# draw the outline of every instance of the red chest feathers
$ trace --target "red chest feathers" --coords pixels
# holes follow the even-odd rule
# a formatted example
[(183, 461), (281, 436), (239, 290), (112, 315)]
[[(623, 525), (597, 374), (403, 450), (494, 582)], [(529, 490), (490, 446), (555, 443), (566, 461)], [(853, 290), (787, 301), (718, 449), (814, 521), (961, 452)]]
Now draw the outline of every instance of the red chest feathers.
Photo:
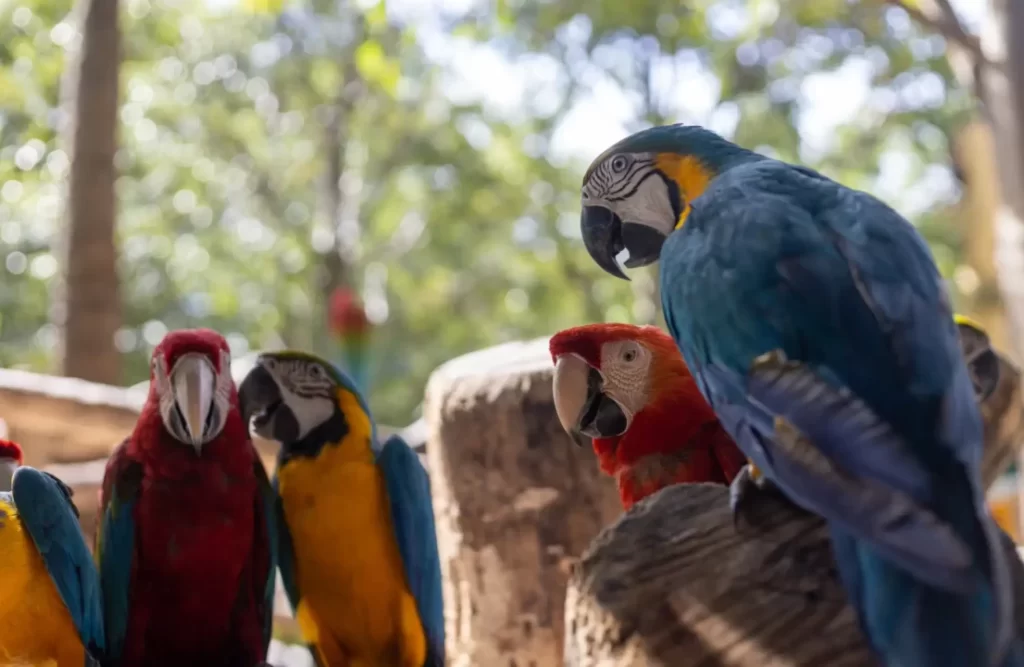
[(133, 600), (133, 610), (156, 626), (188, 618), (191, 628), (203, 628), (206, 623), (221, 630), (231, 621), (239, 595), (250, 576), (253, 563), (256, 482), (251, 465), (240, 467), (219, 465), (216, 461), (193, 458), (189, 465), (168, 468), (146, 464), (139, 500), (136, 506), (136, 546), (134, 579), (142, 585), (132, 589), (149, 592), (145, 599)]

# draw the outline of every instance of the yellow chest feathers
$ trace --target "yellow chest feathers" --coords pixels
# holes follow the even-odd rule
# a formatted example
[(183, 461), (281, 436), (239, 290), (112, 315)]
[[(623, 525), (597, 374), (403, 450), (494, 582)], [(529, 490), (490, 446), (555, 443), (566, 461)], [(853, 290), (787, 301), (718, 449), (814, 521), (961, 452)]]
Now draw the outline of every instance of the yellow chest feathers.
[(350, 424), (349, 437), (339, 444), (326, 446), (316, 458), (291, 459), (278, 472), (278, 486), (294, 548), (296, 577), (301, 599), (296, 615), (307, 641), (316, 644), (327, 664), (334, 664), (336, 656), (343, 655), (353, 664), (400, 665), (422, 664), (425, 653), (425, 642), (415, 604), (406, 584), (403, 565), (394, 534), (385, 484), (369, 446), (369, 439)]
[(25, 532), (14, 507), (0, 500), (0, 621), (0, 665), (56, 665), (60, 667), (80, 667), (84, 662), (84, 652), (70, 613), (61, 599), (30, 536)]

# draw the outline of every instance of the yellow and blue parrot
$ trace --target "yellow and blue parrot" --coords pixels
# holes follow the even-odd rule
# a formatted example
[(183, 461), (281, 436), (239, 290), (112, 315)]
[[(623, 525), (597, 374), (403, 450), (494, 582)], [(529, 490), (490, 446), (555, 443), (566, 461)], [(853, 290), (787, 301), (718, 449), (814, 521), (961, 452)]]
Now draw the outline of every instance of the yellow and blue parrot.
[(698, 126), (674, 125), (647, 129), (620, 141), (594, 160), (582, 184), (582, 235), (589, 254), (607, 273), (626, 278), (615, 257), (627, 249), (627, 268), (659, 262), (662, 303), (667, 324), (706, 399), (749, 459), (794, 502), (826, 518), (842, 578), (866, 635), (885, 664), (903, 667), (1024, 666), (1024, 651), (1014, 635), (1008, 564), (999, 541), (1004, 538), (987, 511), (981, 479), (982, 424), (945, 287), (926, 244), (910, 223), (878, 199), (843, 186), (810, 169), (763, 157)]
[(415, 452), (400, 438), (394, 435), (380, 447), (367, 405), (350, 378), (327, 362), (305, 353), (287, 351), (261, 354), (238, 390), (244, 418), (260, 436), (282, 443), (275, 478), (279, 524), (279, 564), (285, 588), (304, 637), (321, 667), (443, 667), (445, 638), (440, 567), (428, 477)]
[(17, 444), (0, 439), (0, 664), (54, 665), (58, 667), (99, 666), (98, 658), (104, 649), (104, 629), (97, 572), (80, 530), (77, 511), (71, 499), (71, 490), (56, 477), (29, 467), (21, 467), (22, 454)]

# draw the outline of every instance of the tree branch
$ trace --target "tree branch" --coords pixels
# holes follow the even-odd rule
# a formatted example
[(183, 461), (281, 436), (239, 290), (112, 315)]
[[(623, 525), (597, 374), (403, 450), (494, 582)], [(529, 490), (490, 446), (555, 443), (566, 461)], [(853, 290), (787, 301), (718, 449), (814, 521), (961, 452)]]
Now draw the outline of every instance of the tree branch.
[(966, 30), (956, 14), (949, 0), (934, 0), (938, 6), (942, 16), (934, 16), (916, 7), (909, 4), (904, 0), (881, 0), (885, 4), (903, 9), (916, 22), (928, 29), (940, 34), (948, 40), (957, 44), (970, 54), (977, 63), (997, 69), (1004, 69), (1004, 63), (990, 60), (983, 51), (979, 38), (971, 34)]

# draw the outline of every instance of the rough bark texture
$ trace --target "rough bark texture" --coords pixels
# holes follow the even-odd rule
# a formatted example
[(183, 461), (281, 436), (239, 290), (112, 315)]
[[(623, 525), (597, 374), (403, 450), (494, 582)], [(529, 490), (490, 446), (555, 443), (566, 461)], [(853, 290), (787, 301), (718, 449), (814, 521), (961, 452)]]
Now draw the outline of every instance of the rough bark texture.
[(764, 504), (766, 515), (778, 520), (768, 534), (740, 535), (733, 527), (726, 486), (700, 484), (673, 486), (641, 503), (600, 535), (574, 570), (566, 603), (566, 665), (622, 667), (722, 665), (795, 665), (849, 667), (871, 664), (851, 609), (847, 606), (844, 590), (836, 578), (827, 536), (819, 519), (782, 503)]
[(560, 427), (552, 403), (552, 366), (546, 339), (525, 343), (513, 343), (458, 358), (436, 370), (428, 385), (424, 412), (428, 427), (427, 452), (445, 587), (449, 664), (456, 666), (543, 667), (561, 664), (565, 590), (569, 561), (582, 552), (599, 530), (622, 512), (612, 480), (601, 477), (591, 450), (575, 447)]
[[(567, 596), (565, 662), (566, 667), (823, 667), (874, 667), (877, 663), (866, 646), (837, 575), (823, 521), (767, 496), (759, 506), (772, 529), (767, 533), (734, 530), (725, 486), (689, 484), (670, 487), (642, 502), (601, 534), (574, 568)], [(1018, 633), (1024, 635), (1024, 569), (1009, 538), (1004, 546), (1012, 557)]]
[(120, 290), (117, 270), (115, 180), (114, 158), (117, 145), (118, 78), (121, 54), (118, 21), (119, 0), (77, 0), (82, 40), (77, 60), (69, 70), (67, 82), (69, 99), (73, 104), (69, 131), (71, 164), (64, 236), (62, 276), (56, 319), (62, 326), (63, 375), (114, 384), (120, 381), (120, 354), (115, 346), (114, 337), (121, 324)]

